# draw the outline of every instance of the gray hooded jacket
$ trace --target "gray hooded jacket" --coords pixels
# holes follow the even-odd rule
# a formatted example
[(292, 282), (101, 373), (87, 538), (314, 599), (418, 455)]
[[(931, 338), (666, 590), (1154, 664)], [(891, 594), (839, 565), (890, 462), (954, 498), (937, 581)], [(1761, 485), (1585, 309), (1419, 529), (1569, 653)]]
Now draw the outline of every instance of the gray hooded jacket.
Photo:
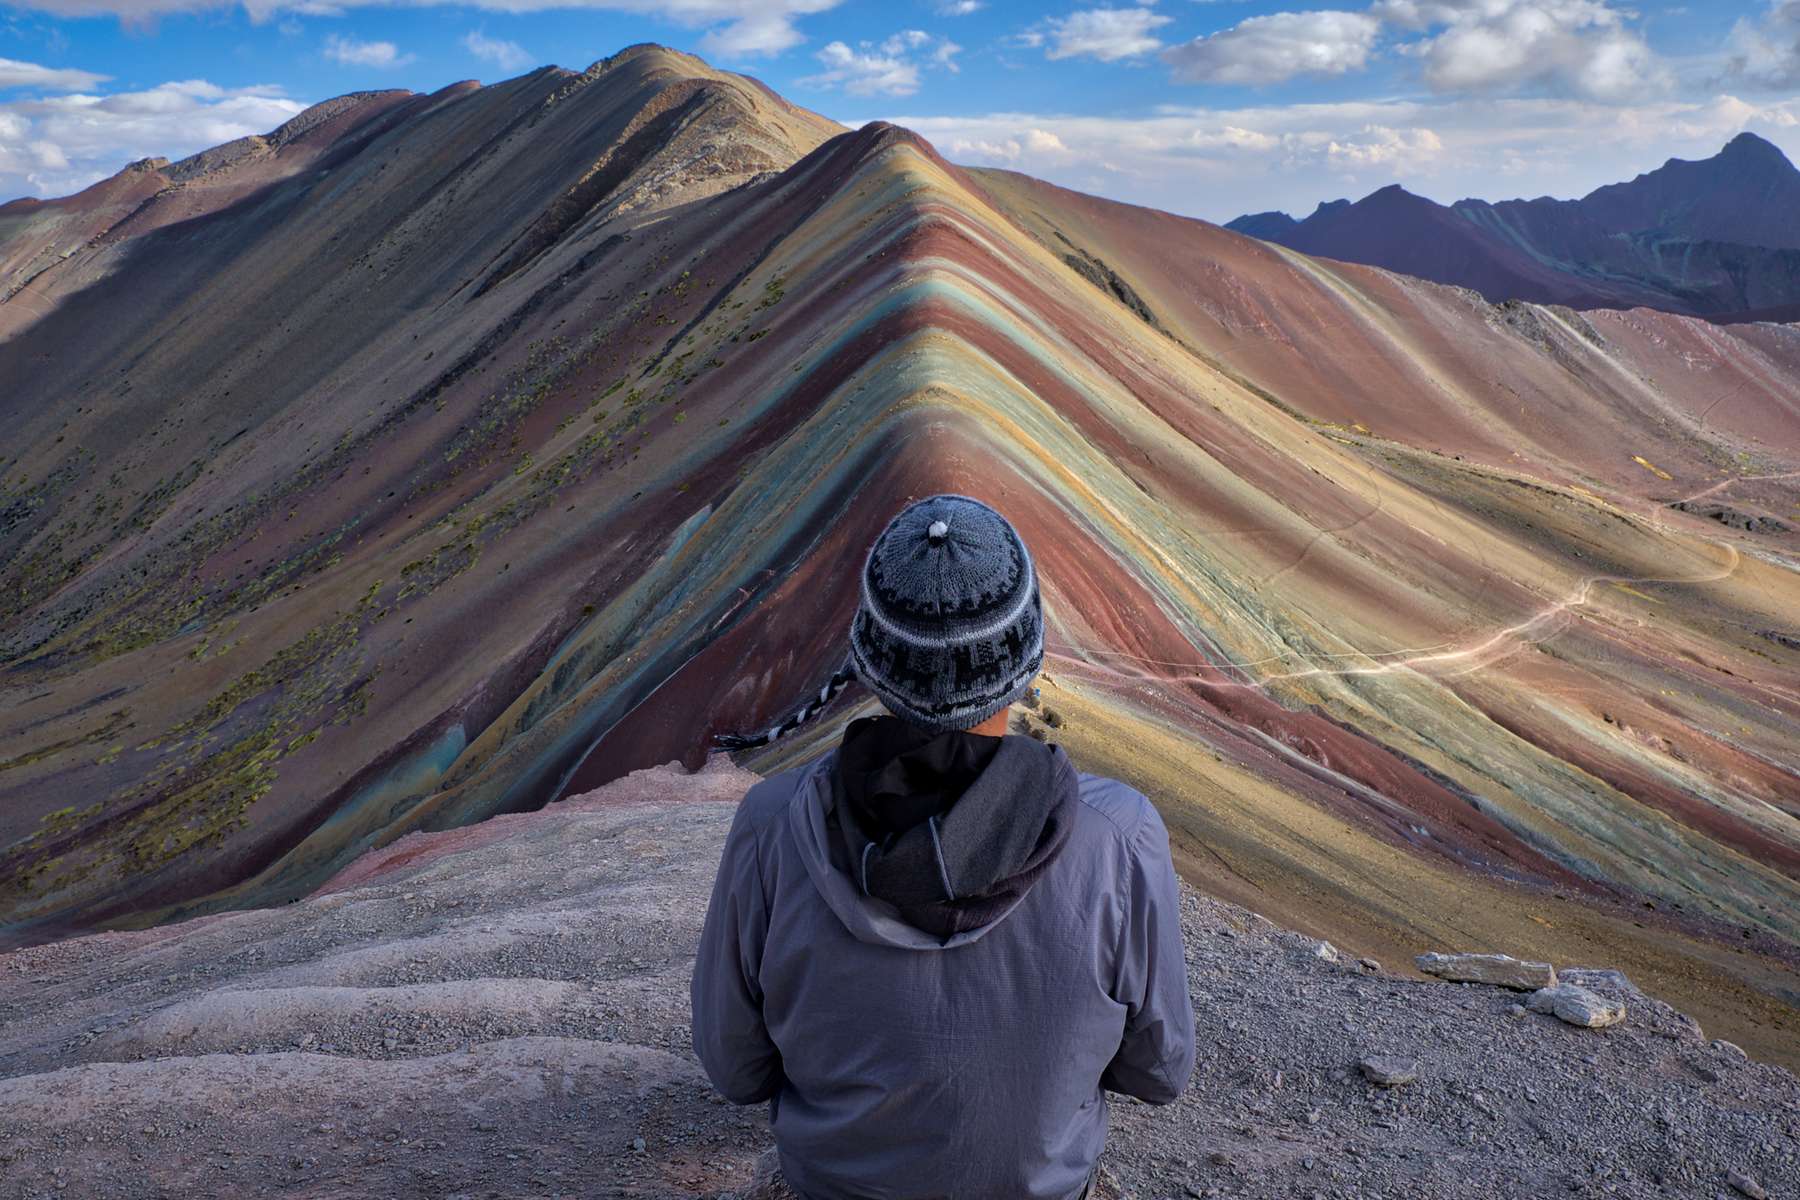
[(1077, 788), (1072, 831), (1061, 852), (1018, 899), (987, 924), (942, 938), (903, 922), (892, 904), (865, 894), (832, 855), (833, 751), (752, 786), (736, 812), (707, 914), (692, 982), (693, 1046), (716, 1088), (735, 1104), (767, 1102), (786, 1182), (810, 1200), (1065, 1200), (1080, 1194), (1103, 1149), (1107, 1123), (1104, 1089), (1167, 1104), (1184, 1090), (1194, 1062), (1194, 1026), (1181, 933), (1178, 891), (1164, 825), (1145, 797), (1118, 781), (1077, 772), (1059, 747), (1054, 747), (1057, 786)]

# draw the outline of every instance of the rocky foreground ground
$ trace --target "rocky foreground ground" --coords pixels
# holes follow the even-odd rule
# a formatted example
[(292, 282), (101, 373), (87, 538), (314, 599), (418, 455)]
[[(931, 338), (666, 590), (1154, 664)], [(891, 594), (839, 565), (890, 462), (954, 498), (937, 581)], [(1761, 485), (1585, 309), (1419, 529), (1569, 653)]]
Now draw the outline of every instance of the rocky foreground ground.
[[(689, 1049), (687, 991), (692, 951), (734, 802), (755, 778), (718, 757), (697, 776), (657, 767), (549, 809), (441, 834), (411, 836), (366, 857), (317, 895), (283, 908), (223, 915), (141, 933), (103, 934), (0, 956), (0, 1195), (8, 1197), (722, 1197), (748, 1189), (768, 1139), (762, 1109), (737, 1110), (714, 1097)], [(1183, 899), (1200, 1059), (1188, 1094), (1169, 1108), (1115, 1102), (1107, 1167), (1121, 1194), (1151, 1200), (1175, 1197), (1800, 1197), (1800, 1080), (1703, 1034), (1694, 1022), (1612, 975), (1563, 971), (1628, 1011), (1622, 1024), (1591, 1030), (1522, 1007), (1527, 994), (1492, 986), (1397, 979), (1238, 908), (1189, 892)], [(1361, 1065), (1373, 1057), (1413, 1081), (1378, 1087)]]

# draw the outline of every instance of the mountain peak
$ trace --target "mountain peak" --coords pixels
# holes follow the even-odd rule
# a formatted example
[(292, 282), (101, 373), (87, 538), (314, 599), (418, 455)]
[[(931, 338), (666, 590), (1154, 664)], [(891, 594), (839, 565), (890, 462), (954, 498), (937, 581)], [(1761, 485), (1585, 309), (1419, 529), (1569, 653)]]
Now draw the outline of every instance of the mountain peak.
[(1377, 208), (1392, 208), (1403, 205), (1435, 205), (1432, 201), (1409, 191), (1397, 182), (1381, 188), (1371, 193), (1358, 202), (1358, 206), (1373, 206)]
[(1278, 240), (1278, 236), (1292, 231), (1300, 223), (1285, 212), (1272, 210), (1260, 213), (1243, 215), (1228, 223), (1224, 227), (1233, 231), (1266, 240)]
[(1783, 151), (1776, 145), (1753, 133), (1746, 131), (1737, 135), (1728, 142), (1716, 157), (1721, 160), (1766, 163), (1778, 163), (1790, 169), (1795, 169)]

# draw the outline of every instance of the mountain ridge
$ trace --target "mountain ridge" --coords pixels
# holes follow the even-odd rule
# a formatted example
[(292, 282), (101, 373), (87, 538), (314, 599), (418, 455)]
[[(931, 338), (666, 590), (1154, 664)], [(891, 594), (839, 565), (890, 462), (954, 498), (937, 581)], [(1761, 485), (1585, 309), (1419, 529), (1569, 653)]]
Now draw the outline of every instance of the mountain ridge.
[[(1515, 299), (1593, 309), (1643, 306), (1731, 321), (1800, 302), (1800, 220), (1800, 172), (1775, 145), (1745, 131), (1709, 160), (1672, 159), (1630, 181), (1598, 187), (1579, 199), (1485, 200), (1466, 198), (1444, 207), (1391, 184), (1356, 202), (1326, 202), (1302, 222), (1277, 212), (1239, 217), (1226, 227), (1311, 253), (1374, 265), (1477, 290), (1493, 302)], [(1429, 204), (1431, 238), (1409, 239), (1405, 221), (1418, 219)]]

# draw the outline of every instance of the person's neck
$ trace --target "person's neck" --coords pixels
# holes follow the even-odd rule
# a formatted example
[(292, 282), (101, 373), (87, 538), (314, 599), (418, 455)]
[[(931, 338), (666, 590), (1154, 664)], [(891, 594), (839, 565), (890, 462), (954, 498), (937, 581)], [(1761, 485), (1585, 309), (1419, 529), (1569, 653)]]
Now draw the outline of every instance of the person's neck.
[(1001, 737), (1007, 734), (1010, 717), (1010, 705), (976, 725), (968, 728), (967, 732), (986, 736)]

